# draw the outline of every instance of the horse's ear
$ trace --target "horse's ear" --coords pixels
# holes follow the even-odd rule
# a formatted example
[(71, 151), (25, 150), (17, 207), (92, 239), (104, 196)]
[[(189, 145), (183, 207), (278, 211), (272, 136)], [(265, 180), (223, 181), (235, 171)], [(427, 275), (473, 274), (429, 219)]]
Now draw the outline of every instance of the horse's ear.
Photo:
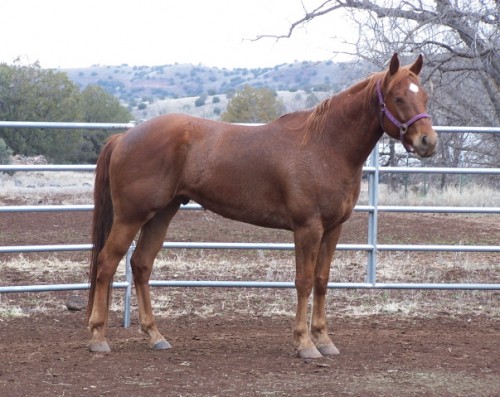
[(400, 65), (398, 55), (397, 53), (394, 53), (392, 57), (390, 62), (389, 71), (390, 75), (394, 75), (398, 70)]
[(423, 56), (420, 54), (416, 61), (413, 64), (410, 68), (410, 72), (411, 71), (417, 75), (419, 75), (423, 65)]

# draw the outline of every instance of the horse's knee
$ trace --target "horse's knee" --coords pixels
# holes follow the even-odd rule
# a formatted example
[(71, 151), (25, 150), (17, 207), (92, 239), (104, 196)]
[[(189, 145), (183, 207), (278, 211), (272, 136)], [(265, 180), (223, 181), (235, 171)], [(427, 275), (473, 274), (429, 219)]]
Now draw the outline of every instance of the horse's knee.
[(313, 286), (313, 278), (311, 277), (296, 277), (295, 282), (295, 287), (298, 293), (304, 295), (309, 296), (311, 293)]
[(329, 281), (328, 277), (318, 276), (315, 278), (314, 285), (314, 290), (316, 295), (326, 295), (328, 287), (328, 281)]

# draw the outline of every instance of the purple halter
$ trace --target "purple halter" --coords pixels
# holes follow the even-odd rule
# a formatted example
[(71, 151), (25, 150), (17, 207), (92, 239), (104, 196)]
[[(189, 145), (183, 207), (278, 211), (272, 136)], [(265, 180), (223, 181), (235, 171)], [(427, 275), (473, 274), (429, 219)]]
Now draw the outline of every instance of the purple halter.
[(380, 121), (382, 126), (383, 117), (384, 115), (400, 130), (400, 135), (399, 139), (407, 151), (408, 152), (412, 152), (413, 150), (410, 145), (404, 142), (404, 136), (410, 126), (418, 120), (424, 118), (431, 118), (428, 114), (424, 113), (418, 114), (412, 117), (411, 119), (404, 123), (402, 123), (390, 112), (385, 103), (383, 97), (381, 87), (381, 80), (377, 80), (376, 89), (380, 105), (380, 115), (381, 113)]

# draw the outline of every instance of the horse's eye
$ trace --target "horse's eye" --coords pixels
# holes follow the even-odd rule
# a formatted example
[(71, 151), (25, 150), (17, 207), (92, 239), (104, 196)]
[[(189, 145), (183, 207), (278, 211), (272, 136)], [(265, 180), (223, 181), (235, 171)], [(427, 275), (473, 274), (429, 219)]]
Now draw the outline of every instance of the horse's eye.
[(395, 101), (396, 104), (404, 104), (404, 102), (403, 98), (399, 97), (395, 97), (394, 101)]

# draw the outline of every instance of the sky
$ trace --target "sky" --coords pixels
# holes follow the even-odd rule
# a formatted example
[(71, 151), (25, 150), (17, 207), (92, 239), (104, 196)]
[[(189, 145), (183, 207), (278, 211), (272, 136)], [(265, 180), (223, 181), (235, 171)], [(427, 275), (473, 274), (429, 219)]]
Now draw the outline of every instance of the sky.
[(29, 64), (38, 60), (43, 68), (67, 68), (86, 67), (97, 64), (104, 65), (145, 65), (150, 66), (183, 63), (201, 64), (212, 67), (241, 68), (271, 67), (279, 64), (297, 61), (342, 60), (339, 56), (334, 56), (333, 51), (344, 48), (342, 42), (354, 40), (355, 28), (340, 14), (328, 14), (297, 30), (291, 38), (278, 40), (270, 38), (253, 41), (258, 35), (287, 33), (291, 23), (304, 16), (304, 5), (309, 12), (323, 0), (94, 0), (1, 0), (0, 5), (0, 35), (2, 42), (0, 49), (0, 63), (11, 63), (20, 56), (22, 62)]

